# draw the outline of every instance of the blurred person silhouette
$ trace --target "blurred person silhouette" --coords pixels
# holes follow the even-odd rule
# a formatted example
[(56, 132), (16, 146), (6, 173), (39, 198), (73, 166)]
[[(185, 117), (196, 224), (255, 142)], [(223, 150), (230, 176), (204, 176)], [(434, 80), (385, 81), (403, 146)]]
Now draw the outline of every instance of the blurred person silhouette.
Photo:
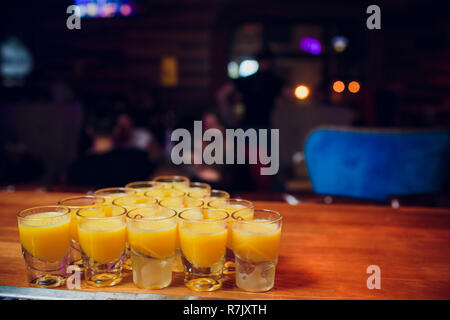
[[(264, 49), (257, 57), (259, 67), (257, 72), (247, 77), (242, 77), (237, 79), (232, 82), (228, 82), (218, 91), (219, 106), (228, 104), (223, 100), (227, 99), (232, 101), (236, 99), (234, 96), (237, 92), (243, 105), (242, 118), (238, 125), (244, 128), (270, 128), (270, 124), (271, 114), (277, 99), (281, 94), (284, 83), (283, 79), (275, 73), (274, 64), (274, 56), (269, 49)], [(229, 110), (225, 111), (222, 106), (221, 112), (229, 114)], [(237, 114), (241, 112), (238, 107)]]
[(133, 129), (133, 123), (131, 119), (128, 115), (122, 114), (112, 121), (107, 118), (99, 120), (97, 125), (94, 130), (94, 136), (92, 146), (90, 152), (86, 155), (79, 158), (70, 165), (67, 171), (67, 182), (71, 185), (97, 187), (107, 187), (122, 186), (131, 181), (145, 180), (149, 178), (154, 169), (154, 165), (151, 161), (147, 152), (139, 149), (132, 145), (131, 140)]
[[(271, 116), (277, 100), (281, 95), (284, 84), (284, 80), (275, 72), (274, 56), (269, 49), (264, 49), (257, 57), (259, 67), (256, 73), (247, 77), (242, 77), (226, 83), (218, 92), (217, 96), (218, 100), (218, 106), (221, 114), (228, 118), (228, 124), (234, 121), (235, 127), (241, 127), (245, 130), (251, 128), (256, 130), (261, 129), (271, 129)], [(233, 172), (233, 188), (238, 191), (258, 190), (261, 191), (272, 189), (272, 178), (260, 175), (260, 164), (252, 165), (244, 164), (242, 165), (228, 165)], [(246, 150), (247, 156), (247, 160), (250, 148), (259, 148), (259, 146), (248, 146)], [(241, 104), (235, 102), (237, 99), (241, 101)], [(271, 148), (269, 139), (267, 147)], [(230, 108), (235, 108), (231, 112)]]
[(133, 87), (130, 93), (131, 99), (131, 106), (129, 113), (134, 123), (134, 127), (133, 134), (131, 138), (132, 144), (137, 148), (147, 151), (153, 161), (159, 161), (163, 156), (163, 149), (165, 129), (163, 121), (164, 117), (164, 113), (161, 109), (159, 96), (154, 88), (150, 86), (136, 86), (138, 87)]

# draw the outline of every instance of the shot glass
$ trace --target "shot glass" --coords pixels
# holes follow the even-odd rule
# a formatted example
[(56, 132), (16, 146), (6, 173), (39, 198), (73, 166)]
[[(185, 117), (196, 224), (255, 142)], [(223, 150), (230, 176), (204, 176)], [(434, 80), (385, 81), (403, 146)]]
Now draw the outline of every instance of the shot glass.
[(209, 197), (211, 193), (211, 187), (209, 184), (200, 182), (190, 182), (188, 187), (184, 190), (188, 196), (190, 198), (199, 199), (203, 199)]
[[(190, 209), (191, 214), (197, 214), (199, 219), (203, 218), (203, 206), (204, 202), (199, 199), (186, 199), (171, 198), (167, 199), (163, 199), (158, 202), (161, 207), (169, 208), (176, 211), (178, 215), (182, 211), (186, 209)], [(183, 272), (184, 269), (181, 257), (181, 250), (178, 230), (178, 226), (177, 228), (176, 249), (174, 262), (173, 265), (173, 272)], [(178, 217), (177, 220), (178, 223)]]
[[(251, 219), (253, 215), (254, 207), (253, 203), (249, 201), (241, 199), (230, 198), (226, 199), (222, 198), (218, 198), (208, 202), (207, 209), (222, 209), (226, 211), (230, 216), (229, 223), (229, 229), (227, 243), (227, 249), (225, 267), (224, 274), (231, 274), (235, 272), (235, 263), (234, 254), (232, 248), (231, 225), (231, 215), (235, 212), (239, 210), (243, 210), (241, 213), (241, 217), (246, 220)], [(205, 211), (208, 212), (208, 210)]]
[(228, 228), (227, 228), (229, 216), (227, 212), (223, 210), (216, 210), (214, 219), (205, 219), (198, 216), (197, 210), (187, 209), (179, 213), (179, 233), (183, 264), (185, 273), (184, 282), (187, 287), (195, 291), (214, 291), (218, 289), (222, 286), (222, 276), (225, 257)]
[(22, 251), (26, 265), (27, 277), (29, 285), (33, 287), (50, 288), (61, 286), (65, 284), (67, 275), (67, 269), (70, 246), (70, 224), (71, 216), (69, 208), (58, 206), (44, 206), (22, 210), (17, 216)]
[(188, 193), (187, 197), (190, 198), (198, 198), (203, 200), (204, 202), (204, 206), (207, 207), (208, 203), (213, 200), (218, 199), (229, 199), (231, 195), (227, 192), (222, 190), (212, 189), (209, 194), (205, 194), (200, 196), (198, 192)]
[(104, 198), (96, 196), (86, 195), (87, 196), (72, 197), (63, 199), (58, 202), (58, 205), (66, 207), (70, 209), (71, 215), (71, 224), (70, 222), (71, 238), (69, 265), (75, 265), (81, 271), (83, 271), (83, 264), (80, 247), (78, 240), (77, 216), (76, 213), (79, 209), (91, 207), (96, 206), (100, 206), (104, 204), (105, 200)]
[(177, 215), (176, 211), (170, 209), (164, 208), (157, 210), (153, 208), (138, 208), (130, 211), (127, 214), (128, 239), (131, 253), (131, 257), (133, 269), (133, 282), (137, 287), (145, 289), (160, 289), (169, 286), (172, 280), (172, 265), (174, 260), (177, 234)]
[(107, 188), (99, 189), (94, 192), (94, 195), (99, 196), (105, 198), (105, 204), (112, 204), (112, 203), (116, 198), (128, 195), (135, 194), (137, 190), (130, 188), (118, 187), (115, 187), (111, 188)]
[(164, 176), (158, 176), (153, 179), (153, 181), (157, 183), (160, 186), (164, 188), (170, 188), (179, 190), (183, 190), (189, 187), (190, 179), (184, 176), (170, 175), (166, 175)]
[(77, 213), (78, 221), (78, 229), (79, 241), (84, 264), (86, 282), (91, 286), (100, 287), (112, 286), (120, 283), (123, 277), (122, 273), (123, 261), (125, 252), (127, 236), (126, 219), (125, 220), (126, 209), (122, 207), (111, 205), (103, 205), (105, 206), (80, 209)]
[(159, 201), (165, 199), (177, 199), (180, 201), (184, 201), (185, 195), (186, 195), (184, 191), (168, 188), (158, 187), (145, 191), (144, 195), (149, 198), (157, 199)]
[[(147, 197), (146, 198), (143, 194), (137, 193), (128, 195), (114, 199), (112, 204), (117, 206), (124, 207), (128, 212), (134, 209), (138, 208), (142, 208), (157, 209), (158, 207), (158, 203), (156, 199)], [(127, 242), (126, 249), (123, 268), (127, 270), (132, 270), (131, 255), (128, 240)]]
[(232, 213), (232, 237), (233, 249), (235, 254), (236, 270), (236, 285), (243, 290), (253, 292), (263, 292), (272, 289), (274, 285), (276, 267), (278, 258), (278, 253), (281, 233), (282, 217), (280, 213), (270, 210), (255, 210), (252, 219), (246, 221), (247, 213), (243, 210)]
[(135, 181), (137, 182), (132, 182), (127, 184), (125, 187), (125, 188), (129, 188), (135, 190), (137, 195), (144, 195), (144, 193), (156, 187), (160, 187), (156, 182), (152, 181)]

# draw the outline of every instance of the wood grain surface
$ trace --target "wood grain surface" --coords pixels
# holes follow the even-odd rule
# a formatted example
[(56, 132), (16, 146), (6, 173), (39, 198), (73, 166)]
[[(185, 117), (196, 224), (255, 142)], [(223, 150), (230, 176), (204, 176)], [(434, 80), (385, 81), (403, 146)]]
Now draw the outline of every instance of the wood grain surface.
[[(122, 283), (114, 287), (97, 289), (82, 283), (81, 291), (101, 291), (162, 294), (234, 299), (450, 299), (450, 209), (406, 208), (395, 209), (381, 206), (302, 204), (293, 206), (280, 202), (255, 202), (256, 208), (265, 208), (279, 211), (284, 215), (279, 259), (274, 289), (265, 293), (247, 293), (235, 286), (233, 277), (228, 278), (220, 290), (207, 293), (193, 292), (184, 286), (182, 274), (174, 274), (172, 286), (161, 290), (145, 290), (134, 287), (131, 274), (127, 272)], [(35, 206), (54, 204), (60, 199), (72, 195), (67, 193), (24, 192), (0, 192), (0, 285), (13, 286), (27, 286), (24, 262), (21, 253), (16, 215), (22, 209)], [(370, 264), (381, 267), (381, 289), (368, 290), (366, 283), (369, 274), (365, 271)]]

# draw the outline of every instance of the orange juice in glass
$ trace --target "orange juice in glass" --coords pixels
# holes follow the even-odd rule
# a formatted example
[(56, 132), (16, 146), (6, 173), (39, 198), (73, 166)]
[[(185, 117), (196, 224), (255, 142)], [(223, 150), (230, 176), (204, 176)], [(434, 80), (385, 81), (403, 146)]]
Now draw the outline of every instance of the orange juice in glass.
[(87, 196), (82, 196), (66, 198), (59, 201), (58, 204), (59, 205), (69, 208), (71, 213), (71, 241), (70, 260), (70, 264), (75, 265), (82, 269), (83, 267), (80, 248), (78, 240), (78, 235), (77, 218), (76, 213), (79, 209), (103, 205), (105, 201), (105, 199), (101, 197), (89, 195), (85, 195)]
[[(169, 208), (176, 211), (178, 215), (182, 211), (186, 209), (191, 209), (190, 212), (191, 215), (197, 215), (200, 219), (203, 218), (203, 206), (204, 202), (199, 199), (191, 199), (170, 198), (166, 199), (163, 199), (158, 202), (161, 207)], [(184, 270), (181, 258), (181, 250), (180, 246), (178, 228), (177, 229), (177, 233), (176, 250), (175, 259), (173, 265), (173, 272), (183, 272)]]
[(180, 190), (170, 189), (159, 187), (158, 188), (154, 188), (147, 191), (144, 194), (146, 197), (158, 200), (159, 201), (165, 199), (177, 199), (180, 201), (184, 201), (185, 196), (185, 192), (184, 192)]
[(22, 211), (17, 215), (19, 232), (22, 250), (26, 265), (28, 282), (31, 286), (47, 288), (62, 286), (66, 280), (66, 273), (70, 244), (70, 223), (71, 217), (69, 208), (58, 206), (44, 206), (27, 209)]
[(199, 199), (203, 199), (209, 197), (211, 193), (211, 187), (209, 184), (201, 182), (190, 182), (188, 186), (188, 187), (183, 190), (190, 198)]
[(131, 188), (119, 187), (114, 187), (110, 188), (107, 188), (99, 189), (94, 192), (94, 195), (105, 198), (105, 204), (112, 204), (112, 203), (116, 198), (121, 197), (128, 195), (135, 194), (136, 190)]
[(246, 221), (247, 213), (244, 211), (237, 211), (232, 214), (232, 237), (236, 266), (236, 285), (243, 290), (253, 292), (262, 292), (270, 290), (274, 285), (275, 275), (275, 271), (278, 259), (278, 253), (281, 234), (282, 217), (279, 212), (268, 210), (255, 210), (252, 219)]
[(112, 286), (121, 282), (122, 278), (122, 270), (127, 238), (127, 233), (125, 217), (126, 209), (122, 207), (111, 205), (102, 205), (104, 206), (81, 209), (77, 212), (78, 220), (78, 234), (85, 270), (85, 278), (87, 283), (92, 286), (99, 287)]
[(206, 219), (203, 217), (199, 217), (197, 211), (192, 211), (192, 209), (186, 209), (179, 214), (179, 231), (180, 243), (185, 274), (184, 282), (187, 287), (195, 291), (213, 291), (219, 289), (222, 285), (222, 276), (225, 257), (228, 227), (228, 213), (223, 210), (216, 210), (214, 219)]
[(180, 190), (184, 190), (189, 187), (190, 179), (184, 176), (170, 175), (166, 175), (164, 176), (158, 176), (153, 179), (153, 181), (157, 183), (160, 187), (173, 189)]
[(137, 287), (147, 289), (160, 289), (169, 286), (172, 280), (172, 266), (175, 254), (177, 231), (177, 215), (176, 211), (170, 209), (162, 208), (156, 210), (151, 208), (140, 208), (134, 209), (127, 213), (128, 240), (130, 248), (133, 268), (133, 282)]
[[(235, 211), (241, 210), (241, 217), (247, 220), (252, 218), (254, 209), (254, 206), (252, 202), (241, 199), (229, 198), (227, 199), (215, 199), (208, 202), (208, 209), (220, 209), (224, 210), (228, 213), (230, 217), (229, 222), (229, 230), (227, 244), (227, 260), (225, 264), (226, 269), (225, 269), (224, 273), (229, 274), (234, 272), (234, 254), (232, 248), (231, 225), (231, 216)], [(208, 214), (209, 210), (204, 211)]]
[(208, 203), (213, 200), (218, 199), (229, 199), (231, 195), (227, 192), (222, 190), (212, 189), (209, 193), (209, 194), (204, 193), (202, 194), (197, 191), (191, 192), (187, 194), (187, 198), (189, 198), (200, 199), (204, 201), (204, 206), (207, 207)]
[[(155, 209), (158, 207), (158, 203), (156, 199), (145, 197), (143, 193), (137, 193), (117, 198), (113, 200), (112, 204), (123, 207), (128, 211), (139, 208), (144, 208)], [(126, 253), (125, 255), (123, 268), (127, 270), (132, 270), (131, 255), (129, 247), (128, 242), (127, 243)]]
[(125, 187), (125, 188), (129, 188), (135, 190), (137, 195), (141, 196), (142, 195), (146, 192), (153, 188), (160, 187), (156, 182), (152, 181), (135, 181), (137, 182), (132, 182), (127, 184)]

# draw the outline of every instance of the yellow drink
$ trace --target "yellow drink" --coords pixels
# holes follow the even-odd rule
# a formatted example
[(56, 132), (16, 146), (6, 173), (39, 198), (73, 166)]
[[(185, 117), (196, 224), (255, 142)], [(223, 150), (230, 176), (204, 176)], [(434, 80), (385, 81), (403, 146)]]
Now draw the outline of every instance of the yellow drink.
[(165, 199), (178, 199), (183, 202), (185, 194), (183, 191), (171, 189), (161, 188), (154, 188), (145, 192), (145, 196), (151, 198), (157, 199), (159, 201)]
[(162, 260), (164, 260), (174, 255), (175, 249), (177, 226), (176, 221), (163, 221), (165, 222), (154, 220), (156, 221), (146, 221), (138, 222), (138, 229), (132, 225), (129, 225), (128, 230), (128, 239), (130, 247), (137, 252), (142, 254)]
[(136, 193), (136, 190), (129, 188), (122, 188), (116, 187), (118, 188), (105, 188), (94, 191), (94, 195), (105, 198), (105, 204), (112, 204), (112, 202), (116, 199), (127, 195), (131, 195)]
[(262, 292), (270, 290), (274, 285), (276, 266), (278, 259), (278, 254), (281, 232), (282, 216), (277, 212), (269, 210), (254, 210), (253, 218), (248, 220), (244, 220), (241, 215), (247, 215), (241, 210), (232, 214), (232, 236), (233, 250), (235, 255), (236, 269), (236, 285), (243, 290), (254, 292)]
[(59, 212), (47, 212), (45, 213), (38, 213), (30, 216), (26, 219), (19, 222), (19, 226), (20, 240), (24, 248), (35, 258), (46, 261), (53, 261), (62, 260), (68, 252), (70, 244), (70, 215), (63, 215)]
[(134, 182), (128, 183), (125, 187), (125, 188), (129, 188), (135, 190), (137, 196), (143, 196), (145, 193), (146, 192), (156, 187), (158, 187), (157, 183), (152, 181), (136, 181), (138, 182)]
[(22, 252), (26, 266), (26, 272), (29, 285), (33, 287), (50, 288), (60, 287), (66, 283), (67, 273), (67, 259), (69, 255), (71, 242), (70, 229), (70, 223), (71, 217), (69, 208), (61, 206), (42, 206), (23, 210), (17, 215), (18, 223), (19, 235), (22, 247)]
[(227, 237), (227, 229), (219, 224), (191, 224), (189, 225), (184, 225), (180, 226), (180, 241), (183, 254), (189, 262), (198, 267), (209, 267), (219, 261), (224, 256)]
[(77, 242), (78, 242), (78, 219), (76, 214), (79, 209), (87, 208), (97, 206), (104, 204), (105, 200), (104, 198), (95, 196), (83, 196), (81, 197), (77, 197), (67, 198), (62, 200), (58, 202), (58, 204), (69, 208), (71, 212), (71, 223), (70, 228), (71, 232), (71, 238)]
[[(249, 224), (242, 223), (234, 228), (232, 232), (233, 246), (234, 252), (243, 259), (254, 262), (271, 261), (275, 261), (278, 255), (278, 251), (280, 240), (281, 230), (277, 224), (269, 224), (265, 223), (261, 224), (255, 223)], [(262, 222), (268, 222), (270, 221), (260, 220)], [(257, 222), (259, 220), (252, 221)]]
[(156, 182), (158, 186), (168, 189), (173, 189), (182, 191), (189, 187), (189, 183), (190, 181), (187, 177), (181, 176), (158, 176), (153, 179), (154, 182)]
[(78, 211), (79, 221), (78, 228), (79, 242), (84, 253), (91, 259), (99, 263), (110, 263), (120, 258), (124, 250), (127, 237), (127, 232), (126, 225), (123, 218), (118, 213), (125, 214), (120, 207), (105, 206), (101, 208), (91, 208)]
[[(240, 217), (244, 220), (249, 220), (253, 218), (253, 214), (254, 208), (253, 204), (249, 201), (244, 200), (240, 199), (216, 199), (208, 202), (208, 207), (214, 209), (219, 209), (224, 210), (228, 213), (230, 217), (228, 225), (229, 232), (227, 242), (227, 248), (232, 249), (231, 225), (231, 215), (236, 211), (240, 210)], [(210, 215), (214, 215), (214, 210), (205, 210)]]
[[(203, 219), (203, 201), (198, 199), (171, 198), (168, 199), (164, 199), (159, 202), (160, 206), (174, 210), (178, 214), (183, 211), (189, 211), (185, 214), (191, 218)], [(179, 234), (179, 228), (177, 224), (176, 241), (176, 252), (175, 261), (173, 265), (173, 272), (180, 272), (184, 271), (181, 258), (181, 249)]]
[(143, 195), (138, 194), (134, 194), (132, 195), (128, 195), (121, 197), (119, 197), (113, 200), (113, 204), (119, 206), (126, 208), (128, 212), (129, 211), (133, 209), (142, 207), (151, 208), (157, 208), (158, 204), (156, 199), (150, 198)]
[(131, 250), (131, 257), (133, 268), (133, 282), (138, 287), (148, 289), (159, 289), (169, 286), (172, 280), (172, 265), (176, 249), (177, 223), (177, 214), (174, 210), (162, 208), (156, 212), (147, 208), (141, 208), (133, 210), (127, 214), (128, 236), (129, 246)]

